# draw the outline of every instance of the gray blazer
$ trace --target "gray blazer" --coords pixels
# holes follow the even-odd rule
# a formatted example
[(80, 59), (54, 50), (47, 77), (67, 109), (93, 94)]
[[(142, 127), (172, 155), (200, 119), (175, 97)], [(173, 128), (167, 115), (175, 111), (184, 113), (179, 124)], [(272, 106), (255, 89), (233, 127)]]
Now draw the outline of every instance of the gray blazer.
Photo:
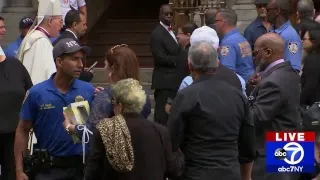
[(301, 125), (301, 117), (299, 112), (300, 98), (300, 79), (298, 74), (292, 68), (289, 62), (285, 62), (278, 64), (266, 72), (262, 74), (262, 79), (258, 85), (254, 89), (249, 97), (251, 115), (254, 121), (256, 128), (257, 150), (260, 155), (265, 155), (265, 133), (268, 131), (296, 131), (300, 129)]

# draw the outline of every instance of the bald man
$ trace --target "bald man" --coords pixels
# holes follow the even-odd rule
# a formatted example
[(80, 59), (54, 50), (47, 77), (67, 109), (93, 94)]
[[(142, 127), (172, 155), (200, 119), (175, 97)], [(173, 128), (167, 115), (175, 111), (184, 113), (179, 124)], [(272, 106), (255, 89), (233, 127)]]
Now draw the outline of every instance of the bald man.
[[(268, 33), (259, 37), (255, 43), (254, 50), (255, 64), (260, 67), (262, 71), (260, 83), (255, 88), (249, 97), (250, 105), (250, 111), (256, 127), (257, 137), (256, 145), (258, 154), (257, 160), (254, 163), (252, 174), (252, 180), (296, 180), (299, 178), (299, 174), (295, 173), (270, 173), (265, 171), (278, 172), (278, 166), (266, 167), (266, 152), (273, 152), (267, 156), (272, 157), (276, 147), (271, 147), (267, 151), (265, 148), (265, 135), (267, 131), (272, 131), (277, 132), (284, 131), (295, 132), (300, 130), (300, 126), (301, 118), (299, 114), (299, 103), (300, 97), (299, 76), (291, 66), (289, 62), (284, 60), (284, 43), (285, 43), (279, 35), (275, 33)], [(283, 160), (275, 160), (279, 163), (283, 163)]]

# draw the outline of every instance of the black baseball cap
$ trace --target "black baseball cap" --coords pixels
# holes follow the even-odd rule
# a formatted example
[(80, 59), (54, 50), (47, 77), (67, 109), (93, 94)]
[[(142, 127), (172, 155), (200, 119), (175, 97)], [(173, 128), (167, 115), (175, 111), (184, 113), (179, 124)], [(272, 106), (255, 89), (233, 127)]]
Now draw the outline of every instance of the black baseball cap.
[(19, 23), (19, 28), (21, 29), (30, 28), (32, 25), (34, 21), (29, 17), (25, 17), (21, 19)]
[(255, 4), (257, 5), (258, 4), (268, 4), (268, 0), (255, 0)]
[(76, 52), (80, 50), (81, 50), (87, 55), (89, 55), (91, 51), (91, 48), (87, 46), (80, 46), (78, 42), (73, 39), (69, 38), (64, 38), (66, 39), (61, 39), (54, 47), (53, 51), (53, 55), (54, 59), (55, 59), (60, 56), (64, 54), (71, 54)]

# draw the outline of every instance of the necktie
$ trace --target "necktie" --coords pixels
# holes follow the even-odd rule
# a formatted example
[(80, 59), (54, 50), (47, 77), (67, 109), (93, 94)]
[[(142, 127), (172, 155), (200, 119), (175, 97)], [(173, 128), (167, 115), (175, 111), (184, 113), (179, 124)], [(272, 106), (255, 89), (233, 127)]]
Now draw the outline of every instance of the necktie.
[(168, 31), (172, 31), (172, 27), (170, 25), (168, 28)]

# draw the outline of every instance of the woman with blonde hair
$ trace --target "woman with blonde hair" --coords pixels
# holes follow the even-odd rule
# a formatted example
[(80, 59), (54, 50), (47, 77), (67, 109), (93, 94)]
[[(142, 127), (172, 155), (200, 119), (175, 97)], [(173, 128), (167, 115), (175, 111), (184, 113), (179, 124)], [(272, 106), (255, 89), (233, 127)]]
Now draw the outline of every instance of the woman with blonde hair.
[[(88, 137), (87, 131), (91, 132), (95, 128), (97, 123), (102, 119), (111, 117), (114, 115), (112, 107), (111, 99), (112, 95), (111, 86), (119, 81), (123, 79), (132, 78), (138, 81), (140, 80), (139, 73), (140, 70), (137, 58), (134, 52), (127, 45), (123, 44), (121, 45), (117, 45), (109, 49), (106, 54), (105, 59), (105, 70), (108, 83), (110, 83), (110, 87), (104, 89), (102, 92), (98, 93), (91, 105), (91, 111), (88, 119), (85, 125), (73, 125), (69, 119), (65, 118), (64, 126), (66, 130), (72, 133), (76, 133), (80, 138), (84, 137)], [(145, 119), (150, 115), (151, 111), (151, 103), (148, 94), (146, 94), (146, 102), (141, 110), (141, 114)], [(88, 142), (88, 140), (81, 139), (86, 142)], [(86, 136), (82, 135), (86, 134)]]
[(112, 88), (112, 98), (113, 110), (115, 115), (111, 118), (105, 118), (98, 123), (92, 139), (91, 151), (87, 161), (87, 165), (85, 175), (85, 180), (110, 179), (127, 180), (134, 179), (157, 180), (163, 180), (166, 176), (173, 177), (181, 174), (183, 165), (181, 158), (181, 151), (174, 155), (172, 149), (168, 131), (165, 127), (147, 120), (140, 115), (146, 101), (146, 94), (137, 80), (131, 78), (118, 81)]

